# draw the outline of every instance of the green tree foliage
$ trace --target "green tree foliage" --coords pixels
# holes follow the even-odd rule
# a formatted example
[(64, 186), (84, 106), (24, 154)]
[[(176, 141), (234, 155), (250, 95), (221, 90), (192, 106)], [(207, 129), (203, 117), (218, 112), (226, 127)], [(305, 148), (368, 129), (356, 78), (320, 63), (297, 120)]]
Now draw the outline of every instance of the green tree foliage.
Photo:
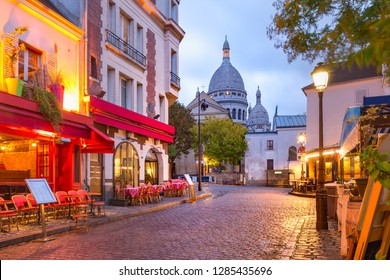
[[(248, 147), (245, 137), (247, 130), (245, 127), (240, 124), (234, 124), (231, 119), (224, 119), (212, 117), (206, 117), (205, 121), (201, 123), (201, 142), (204, 146), (204, 154), (208, 159), (210, 165), (218, 166), (223, 162), (236, 164), (244, 158), (244, 153)], [(195, 125), (191, 130), (194, 141), (193, 147), (197, 154), (198, 146), (197, 138), (198, 136), (198, 129)]]
[(174, 140), (173, 144), (169, 145), (168, 149), (169, 155), (169, 159), (170, 163), (174, 162), (176, 158), (180, 158), (183, 154), (187, 155), (192, 147), (193, 139), (189, 130), (195, 125), (195, 121), (191, 114), (191, 112), (185, 108), (182, 104), (177, 101), (169, 107), (169, 124), (175, 127), (175, 133)]
[(383, 64), (389, 66), (385, 75), (390, 78), (390, 7), (389, 0), (305, 0), (277, 0), (273, 4), (277, 11), (274, 16), (272, 24), (267, 29), (267, 34), (270, 39), (275, 41), (275, 48), (281, 48), (287, 54), (289, 63), (293, 61), (299, 56), (311, 63), (318, 58), (323, 59), (325, 63), (347, 61), (351, 64), (355, 61), (359, 66), (368, 65), (376, 66), (379, 72)]

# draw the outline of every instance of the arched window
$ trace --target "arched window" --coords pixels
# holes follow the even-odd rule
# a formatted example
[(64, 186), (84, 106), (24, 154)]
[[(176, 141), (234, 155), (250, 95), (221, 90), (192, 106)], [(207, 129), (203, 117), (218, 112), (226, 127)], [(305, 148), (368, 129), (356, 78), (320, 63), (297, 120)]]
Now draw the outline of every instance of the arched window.
[(233, 109), (232, 112), (232, 119), (236, 119), (236, 109)]
[(152, 185), (157, 184), (158, 184), (158, 160), (156, 154), (151, 150), (150, 149), (146, 155), (145, 162), (145, 182), (146, 184), (151, 183)]
[(238, 120), (241, 120), (241, 109), (239, 109), (238, 112)]
[[(121, 142), (117, 147), (115, 152), (113, 166), (114, 164), (114, 181), (116, 187), (118, 185), (123, 188), (127, 185), (138, 186), (139, 184), (139, 158), (137, 152), (133, 146), (128, 142)], [(114, 191), (114, 195), (118, 194)]]
[(297, 161), (297, 148), (294, 146), (290, 146), (288, 152), (288, 161)]

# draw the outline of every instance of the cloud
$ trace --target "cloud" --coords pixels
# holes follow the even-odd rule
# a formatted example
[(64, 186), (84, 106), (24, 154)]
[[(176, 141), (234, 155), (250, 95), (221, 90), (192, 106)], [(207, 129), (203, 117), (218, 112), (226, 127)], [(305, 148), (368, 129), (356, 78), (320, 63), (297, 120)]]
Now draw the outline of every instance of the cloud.
[(262, 93), (262, 102), (271, 116), (277, 104), (279, 114), (297, 114), (306, 112), (306, 98), (301, 90), (301, 88), (311, 83), (310, 73), (314, 67), (308, 63), (299, 61), (288, 64), (286, 55), (279, 49), (274, 49), (274, 43), (266, 37), (266, 27), (271, 24), (274, 11), (272, 5), (273, 1), (262, 1), (244, 0), (240, 1), (226, 0), (201, 0), (193, 1), (189, 0), (180, 2), (179, 22), (186, 34), (180, 46), (179, 55), (179, 73), (181, 80), (181, 88), (179, 100), (186, 105), (192, 101), (198, 88), (207, 92), (210, 80), (212, 76), (222, 62), (222, 47), (227, 34), (231, 53), (231, 64), (241, 73), (248, 95), (248, 102), (255, 106), (257, 85)]

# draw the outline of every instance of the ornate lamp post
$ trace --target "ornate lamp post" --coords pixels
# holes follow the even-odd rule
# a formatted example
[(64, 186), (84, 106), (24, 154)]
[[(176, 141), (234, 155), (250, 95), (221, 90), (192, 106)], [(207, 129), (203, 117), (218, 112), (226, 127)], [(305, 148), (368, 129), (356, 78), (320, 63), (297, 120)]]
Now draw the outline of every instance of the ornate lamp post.
[(201, 143), (201, 132), (200, 115), (200, 111), (206, 111), (208, 107), (208, 103), (204, 100), (206, 99), (200, 100), (200, 93), (198, 89), (198, 191), (202, 191), (202, 165), (201, 163), (203, 155), (204, 149), (203, 145)]
[(318, 180), (316, 192), (316, 214), (317, 212), (316, 229), (319, 230), (324, 229), (328, 230), (327, 213), (327, 191), (325, 187), (325, 165), (323, 151), (323, 94), (327, 86), (328, 82), (328, 77), (329, 75), (322, 63), (318, 63), (318, 64), (315, 68), (311, 74), (313, 79), (314, 85), (318, 93), (319, 105), (319, 165)]
[(305, 151), (305, 146), (304, 146), (306, 141), (306, 137), (305, 133), (301, 132), (298, 136), (298, 142), (300, 145), (300, 147), (298, 149), (298, 154), (300, 154), (301, 168), (301, 181), (304, 180), (304, 161), (303, 154)]

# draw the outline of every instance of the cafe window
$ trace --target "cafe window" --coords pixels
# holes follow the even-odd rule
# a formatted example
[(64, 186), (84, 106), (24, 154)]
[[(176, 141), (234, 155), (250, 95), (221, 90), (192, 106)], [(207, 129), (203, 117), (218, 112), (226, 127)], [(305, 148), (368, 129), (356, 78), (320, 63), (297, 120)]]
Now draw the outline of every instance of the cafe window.
[(274, 150), (274, 141), (272, 140), (267, 140), (267, 150)]
[(154, 184), (158, 184), (158, 160), (156, 154), (151, 150), (149, 150), (146, 156), (145, 161), (145, 183), (147, 184), (149, 183)]
[(130, 143), (126, 142), (122, 142), (117, 146), (114, 157), (114, 176), (115, 184), (119, 184), (121, 187), (125, 187), (126, 185), (137, 186), (139, 185), (139, 158), (136, 150)]

